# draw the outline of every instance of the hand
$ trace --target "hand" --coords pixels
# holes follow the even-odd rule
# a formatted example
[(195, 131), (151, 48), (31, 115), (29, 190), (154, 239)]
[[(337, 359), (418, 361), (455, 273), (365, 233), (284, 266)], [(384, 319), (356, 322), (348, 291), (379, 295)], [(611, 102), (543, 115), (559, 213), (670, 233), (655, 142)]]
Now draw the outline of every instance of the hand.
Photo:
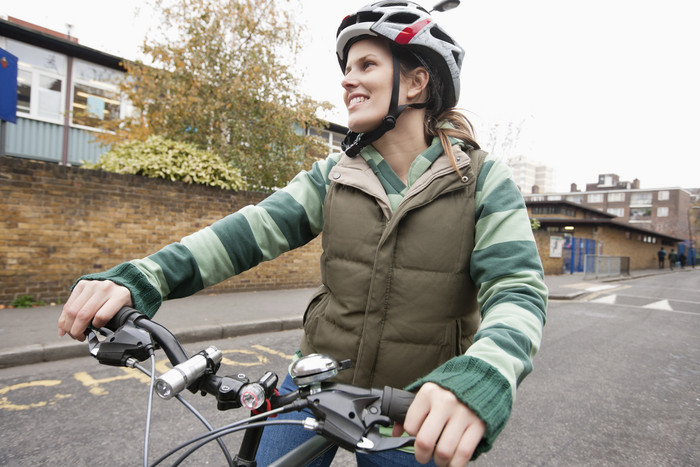
[(130, 291), (126, 288), (108, 280), (100, 281), (92, 281), (82, 280), (76, 285), (64, 307), (58, 321), (58, 337), (68, 334), (74, 339), (81, 341), (85, 340), (84, 333), (91, 321), (95, 327), (104, 326), (123, 306), (133, 306)]
[(475, 449), (483, 437), (486, 427), (485, 423), (470, 409), (455, 397), (453, 393), (433, 383), (426, 383), (421, 387), (409, 408), (403, 425), (395, 424), (392, 436), (400, 436), (405, 429), (408, 434), (417, 437), (414, 445), (416, 460), (422, 464), (427, 463), (432, 457), (438, 466), (464, 466), (470, 460)]

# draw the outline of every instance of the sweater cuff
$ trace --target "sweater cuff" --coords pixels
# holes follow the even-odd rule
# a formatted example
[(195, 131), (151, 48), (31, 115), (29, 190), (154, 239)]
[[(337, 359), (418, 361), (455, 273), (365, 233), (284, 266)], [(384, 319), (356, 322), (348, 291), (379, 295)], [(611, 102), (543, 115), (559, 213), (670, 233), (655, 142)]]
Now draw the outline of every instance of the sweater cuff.
[(119, 285), (126, 287), (130, 291), (132, 299), (133, 307), (150, 318), (152, 318), (162, 303), (162, 298), (159, 291), (150, 283), (146, 277), (137, 267), (132, 264), (127, 262), (116, 266), (106, 271), (98, 273), (88, 274), (79, 278), (73, 286), (80, 280), (109, 280)]
[(483, 438), (475, 450), (472, 459), (476, 459), (480, 454), (491, 449), (496, 438), (505, 426), (511, 412), (512, 404), (512, 391), (508, 380), (504, 377), (493, 367), (484, 361), (471, 356), (464, 355), (453, 358), (424, 377), (409, 385), (407, 390), (414, 391), (427, 382), (431, 382), (453, 392), (455, 396), (479, 416), (486, 425), (486, 430)]

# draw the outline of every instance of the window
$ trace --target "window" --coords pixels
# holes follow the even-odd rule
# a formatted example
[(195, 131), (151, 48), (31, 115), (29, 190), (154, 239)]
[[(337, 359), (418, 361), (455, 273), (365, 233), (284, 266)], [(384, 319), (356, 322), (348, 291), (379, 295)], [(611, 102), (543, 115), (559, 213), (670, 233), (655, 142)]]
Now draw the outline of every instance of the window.
[(60, 122), (62, 115), (63, 94), (65, 90), (63, 84), (67, 63), (66, 56), (44, 49), (7, 38), (6, 43), (7, 50), (18, 57), (18, 98), (17, 109), (19, 113), (33, 118), (55, 122)]
[(558, 206), (536, 206), (532, 208), (532, 215), (549, 215), (562, 214), (569, 217), (575, 217), (576, 213), (575, 209), (571, 208), (564, 207)]
[(624, 217), (625, 213), (625, 208), (608, 208), (607, 210), (607, 214), (608, 213), (618, 217)]
[(630, 197), (630, 206), (651, 206), (652, 202), (652, 192), (643, 192), (641, 193), (632, 193)]
[(587, 202), (590, 203), (603, 203), (604, 201), (604, 194), (590, 194), (588, 195), (587, 196)]
[(566, 199), (567, 201), (578, 204), (582, 204), (583, 202), (583, 196), (577, 195), (573, 196), (567, 196)]
[(111, 121), (119, 118), (120, 102), (116, 93), (95, 87), (77, 83), (74, 85), (73, 102), (73, 123), (77, 125), (82, 125), (92, 127), (99, 127), (99, 121)]
[(668, 217), (669, 212), (669, 208), (667, 207), (658, 207), (657, 210), (657, 217)]
[(630, 222), (651, 222), (651, 208), (645, 208), (630, 208)]
[(74, 63), (75, 81), (73, 85), (72, 124), (79, 125), (90, 127), (100, 127), (102, 122), (120, 119), (121, 105), (118, 89), (119, 80), (123, 77), (123, 73), (103, 66), (81, 60), (75, 58)]
[(624, 202), (625, 200), (625, 193), (609, 193), (608, 196), (608, 201), (611, 202)]
[(18, 70), (18, 94), (17, 111), (19, 112), (30, 113), (31, 103), (31, 91), (32, 73), (24, 70)]
[(659, 191), (657, 195), (659, 201), (662, 201), (669, 200), (669, 191), (663, 190), (665, 191)]
[(52, 77), (43, 75), (39, 75), (39, 96), (38, 115), (47, 118), (54, 120), (60, 119), (61, 115), (61, 100), (62, 80)]

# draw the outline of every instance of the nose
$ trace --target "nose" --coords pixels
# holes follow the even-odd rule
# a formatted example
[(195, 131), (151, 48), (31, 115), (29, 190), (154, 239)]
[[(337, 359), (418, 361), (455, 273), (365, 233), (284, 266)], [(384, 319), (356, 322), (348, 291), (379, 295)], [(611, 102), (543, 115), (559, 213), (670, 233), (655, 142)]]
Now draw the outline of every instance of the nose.
[(356, 87), (357, 87), (358, 83), (352, 72), (350, 72), (345, 75), (341, 81), (341, 86), (347, 91), (348, 91)]

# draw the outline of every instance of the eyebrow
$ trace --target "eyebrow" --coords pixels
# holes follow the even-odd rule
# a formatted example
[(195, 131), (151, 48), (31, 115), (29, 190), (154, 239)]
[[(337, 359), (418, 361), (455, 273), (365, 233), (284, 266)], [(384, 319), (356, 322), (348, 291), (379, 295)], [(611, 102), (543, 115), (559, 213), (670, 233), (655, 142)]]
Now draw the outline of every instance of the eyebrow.
[[(354, 62), (361, 62), (370, 59), (376, 60), (380, 57), (379, 56), (372, 52), (366, 54), (355, 59)], [(350, 62), (348, 61), (345, 68), (345, 73), (346, 73), (351, 69), (350, 64)]]

